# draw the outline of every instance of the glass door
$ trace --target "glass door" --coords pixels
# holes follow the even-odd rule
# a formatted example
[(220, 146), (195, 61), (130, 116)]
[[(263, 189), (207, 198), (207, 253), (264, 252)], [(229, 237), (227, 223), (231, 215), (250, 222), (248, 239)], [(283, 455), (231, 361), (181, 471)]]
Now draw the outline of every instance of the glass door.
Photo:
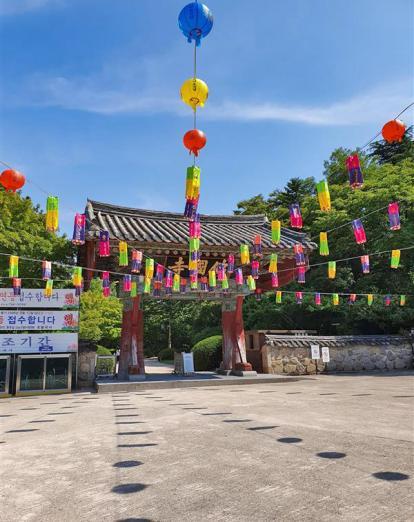
[(19, 356), (18, 361), (18, 366), (16, 390), (17, 392), (42, 391), (44, 390), (44, 373), (45, 360), (44, 356), (32, 355), (34, 356)]
[(9, 394), (9, 387), (10, 365), (10, 356), (0, 356), (0, 397), (4, 396)]
[(18, 361), (16, 385), (16, 394), (22, 393), (22, 394), (34, 392), (70, 391), (72, 379), (72, 360), (70, 354), (62, 354), (56, 355), (25, 355), (18, 356)]
[(71, 390), (71, 378), (72, 374), (71, 363), (71, 359), (70, 355), (66, 355), (62, 356), (46, 356), (46, 369), (45, 390)]

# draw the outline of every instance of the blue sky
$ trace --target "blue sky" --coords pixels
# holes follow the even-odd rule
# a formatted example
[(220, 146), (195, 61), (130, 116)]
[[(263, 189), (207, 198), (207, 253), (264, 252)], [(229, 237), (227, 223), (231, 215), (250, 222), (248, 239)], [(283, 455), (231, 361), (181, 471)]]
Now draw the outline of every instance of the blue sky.
[[(83, 210), (87, 198), (128, 206), (183, 211), (185, 171), (191, 160), (182, 144), (182, 135), (192, 127), (192, 111), (179, 100), (180, 84), (192, 75), (192, 48), (178, 29), (177, 16), (185, 0), (0, 0), (1, 68), (0, 158), (22, 170), (29, 180), (22, 192), (44, 207), (45, 196), (37, 186), (61, 198), (61, 228), (70, 232), (74, 212)], [(202, 187), (200, 210), (204, 213), (231, 213), (239, 200), (283, 186), (290, 177), (321, 176), (324, 161), (337, 146), (355, 147), (368, 141), (385, 123), (413, 100), (413, 0), (291, 0), (287, 2), (272, 0), (208, 0), (216, 20), (212, 32), (203, 42), (198, 53), (198, 76), (209, 84), (210, 96), (205, 108), (199, 111), (198, 127), (206, 132), (208, 143), (201, 153)], [(410, 124), (412, 112), (403, 115)]]

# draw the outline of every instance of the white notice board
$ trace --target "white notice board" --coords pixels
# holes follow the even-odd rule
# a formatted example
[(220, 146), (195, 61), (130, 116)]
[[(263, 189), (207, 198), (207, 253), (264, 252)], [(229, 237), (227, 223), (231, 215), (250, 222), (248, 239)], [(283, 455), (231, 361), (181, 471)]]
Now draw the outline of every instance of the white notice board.
[(194, 365), (193, 354), (191, 351), (190, 353), (182, 352), (183, 362), (183, 369), (184, 373), (194, 373)]
[(322, 356), (322, 361), (325, 363), (329, 363), (330, 361), (330, 355), (329, 348), (327, 347), (323, 347), (321, 348)]
[(320, 359), (320, 350), (319, 345), (311, 345), (311, 358), (314, 359)]

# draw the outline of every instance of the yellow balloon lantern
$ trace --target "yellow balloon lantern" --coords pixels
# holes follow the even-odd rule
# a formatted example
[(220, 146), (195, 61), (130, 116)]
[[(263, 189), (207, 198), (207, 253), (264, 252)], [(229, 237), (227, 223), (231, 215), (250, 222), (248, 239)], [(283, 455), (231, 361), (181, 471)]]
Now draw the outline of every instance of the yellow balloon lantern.
[(181, 87), (180, 94), (183, 101), (185, 103), (192, 107), (195, 111), (197, 107), (203, 107), (208, 97), (208, 88), (207, 84), (203, 81), (197, 78), (191, 78), (186, 80)]

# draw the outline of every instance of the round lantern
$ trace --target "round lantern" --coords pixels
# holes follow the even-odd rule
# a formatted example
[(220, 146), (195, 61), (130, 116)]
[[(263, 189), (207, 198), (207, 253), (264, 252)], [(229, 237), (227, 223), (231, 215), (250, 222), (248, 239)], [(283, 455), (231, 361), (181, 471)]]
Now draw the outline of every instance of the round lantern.
[(183, 102), (192, 107), (194, 110), (198, 107), (203, 107), (208, 97), (208, 93), (209, 93), (207, 84), (203, 81), (197, 78), (192, 78), (187, 80), (182, 84), (180, 92), (181, 98)]
[(184, 135), (183, 140), (184, 146), (192, 153), (197, 156), (200, 149), (204, 147), (207, 141), (205, 134), (201, 131), (197, 129), (194, 129), (189, 131)]
[(213, 25), (213, 15), (206, 5), (196, 2), (192, 2), (184, 7), (180, 12), (178, 20), (180, 29), (187, 38), (187, 39), (190, 44), (194, 39), (198, 47), (201, 39), (209, 34)]
[(9, 169), (2, 172), (0, 176), (0, 184), (8, 191), (16, 192), (16, 190), (20, 189), (24, 186), (25, 182), (25, 176), (21, 173), (11, 169)]
[(389, 143), (396, 142), (401, 142), (403, 137), (405, 133), (406, 127), (404, 123), (400, 120), (395, 119), (388, 122), (383, 126), (382, 131), (382, 135), (385, 141)]

